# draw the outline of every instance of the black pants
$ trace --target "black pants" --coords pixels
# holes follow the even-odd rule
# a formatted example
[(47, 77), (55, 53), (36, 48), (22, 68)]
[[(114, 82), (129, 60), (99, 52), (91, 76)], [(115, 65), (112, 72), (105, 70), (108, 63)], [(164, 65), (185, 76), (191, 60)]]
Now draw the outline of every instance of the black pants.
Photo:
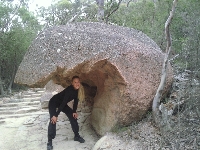
[[(49, 101), (49, 108), (50, 120), (48, 128), (48, 141), (50, 141), (55, 138), (56, 134), (56, 124), (52, 124), (51, 122), (51, 118), (52, 118), (56, 111), (56, 108), (60, 107), (56, 105), (55, 101), (55, 97), (51, 97), (53, 98)], [(66, 107), (63, 108), (62, 112), (64, 112), (67, 116), (68, 117), (73, 131), (75, 135), (75, 136), (79, 136), (79, 128), (78, 124), (77, 119), (76, 120), (73, 116), (73, 112), (71, 108), (66, 104)]]

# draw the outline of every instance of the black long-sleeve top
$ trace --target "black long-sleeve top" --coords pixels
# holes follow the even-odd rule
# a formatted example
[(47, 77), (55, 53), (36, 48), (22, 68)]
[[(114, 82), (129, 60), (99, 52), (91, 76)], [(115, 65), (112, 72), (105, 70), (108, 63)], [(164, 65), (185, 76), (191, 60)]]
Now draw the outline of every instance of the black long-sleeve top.
[(56, 99), (55, 103), (56, 103), (57, 106), (59, 106), (57, 111), (55, 115), (57, 118), (58, 116), (62, 110), (67, 104), (69, 102), (73, 100), (74, 100), (73, 109), (73, 113), (76, 113), (78, 102), (78, 90), (74, 89), (75, 88), (71, 85), (69, 86), (59, 93), (55, 95)]

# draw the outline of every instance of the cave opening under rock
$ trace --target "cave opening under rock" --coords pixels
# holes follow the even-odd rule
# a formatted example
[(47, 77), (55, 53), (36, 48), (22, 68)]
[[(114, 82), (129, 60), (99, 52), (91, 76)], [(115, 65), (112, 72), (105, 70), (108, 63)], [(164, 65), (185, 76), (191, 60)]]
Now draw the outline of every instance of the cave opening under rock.
[(91, 65), (87, 62), (79, 65), (70, 70), (65, 70), (65, 69), (57, 71), (55, 76), (53, 77), (54, 83), (62, 85), (64, 88), (66, 85), (70, 85), (72, 76), (77, 75), (80, 77), (82, 85), (83, 85), (85, 93), (85, 102), (81, 103), (81, 111), (86, 112), (91, 112), (90, 122), (93, 127), (97, 133), (101, 135), (110, 130), (118, 121), (118, 114), (115, 112), (120, 111), (121, 102), (119, 98), (123, 96), (126, 84), (124, 80), (116, 67), (112, 64), (106, 59), (105, 60), (101, 60)]
[[(97, 86), (95, 86), (92, 84), (87, 84), (88, 82), (84, 81), (85, 82), (81, 82), (81, 83), (84, 88), (85, 95), (85, 99), (84, 102), (81, 103), (82, 107), (81, 105), (82, 109), (81, 107), (81, 112), (86, 113), (91, 113), (94, 102), (94, 98), (96, 94), (97, 90)], [(89, 83), (92, 83), (92, 81), (88, 81), (90, 82)]]

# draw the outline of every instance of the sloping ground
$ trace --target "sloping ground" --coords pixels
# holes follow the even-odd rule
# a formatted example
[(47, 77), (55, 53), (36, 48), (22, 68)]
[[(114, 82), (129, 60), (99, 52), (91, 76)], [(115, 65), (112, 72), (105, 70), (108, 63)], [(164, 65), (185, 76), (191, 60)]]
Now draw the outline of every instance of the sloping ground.
[(185, 72), (178, 72), (175, 76), (176, 81), (174, 81), (171, 94), (169, 95), (169, 99), (166, 105), (169, 104), (183, 102), (179, 105), (173, 110), (173, 114), (167, 116), (167, 124), (163, 124), (163, 126), (160, 130), (155, 127), (152, 117), (151, 113), (144, 119), (138, 123), (133, 123), (132, 125), (125, 128), (119, 128), (115, 130), (116, 134), (111, 134), (107, 135), (99, 145), (99, 148), (110, 150), (117, 150), (118, 148), (122, 149), (131, 150), (156, 150), (160, 149), (165, 150), (200, 150), (200, 89), (200, 82), (195, 78), (194, 74)]
[[(48, 110), (41, 109), (40, 105), (40, 101), (41, 94), (39, 93), (44, 93), (43, 89), (33, 89), (23, 93), (25, 94), (20, 93), (10, 99), (4, 98), (0, 105), (0, 128), (1, 132), (0, 141), (0, 150), (39, 150), (46, 149), (47, 139), (47, 130), (49, 117)], [(69, 122), (66, 116), (62, 112), (59, 116), (59, 119), (57, 123), (57, 135), (53, 142), (54, 150), (61, 150), (65, 149), (70, 150), (96, 150), (100, 149), (111, 150), (143, 150), (146, 145), (141, 144), (140, 138), (148, 138), (153, 140), (159, 137), (155, 128), (146, 120), (138, 125), (138, 130), (136, 131), (131, 127), (115, 129), (113, 133), (109, 132), (106, 133), (106, 138), (102, 141), (98, 141), (99, 138), (93, 130), (90, 124), (90, 113), (84, 113), (79, 110), (79, 119), (80, 133), (86, 141), (86, 143), (82, 144), (73, 141), (73, 133), (70, 126)]]
[(43, 114), (43, 113), (47, 113), (47, 111), (43, 112), (40, 112), (41, 108), (40, 105), (40, 101), (42, 94), (46, 91), (42, 88), (37, 88), (35, 89), (31, 89), (27, 91), (21, 92), (20, 92), (9, 98), (4, 98), (0, 99), (0, 114), (1, 122), (3, 122), (5, 120), (3, 119), (14, 118), (12, 117), (16, 118), (25, 116), (29, 116), (36, 112)]
[[(0, 140), (0, 150), (39, 150), (46, 149), (47, 137), (47, 130), (48, 126), (49, 118), (48, 110), (41, 109), (40, 104), (40, 100), (41, 94), (45, 92), (44, 89), (32, 89), (24, 93), (20, 93), (11, 98), (5, 98), (1, 99), (0, 104), (0, 129), (1, 133)], [(79, 111), (79, 119), (80, 133), (85, 139), (87, 143), (81, 144), (77, 142), (73, 141), (73, 134), (70, 123), (69, 123), (68, 119), (65, 114), (61, 113), (59, 116), (57, 124), (57, 134), (56, 139), (52, 142), (54, 142), (54, 149), (60, 150), (62, 149), (77, 150), (86, 149), (90, 150), (98, 139), (97, 135), (95, 133), (91, 128), (89, 123), (90, 113), (84, 113)]]
[[(41, 109), (40, 104), (40, 99), (41, 95), (45, 92), (44, 89), (37, 88), (21, 93), (16, 94), (13, 98), (5, 98), (1, 99), (0, 104), (0, 129), (1, 133), (0, 140), (0, 150), (41, 150), (46, 149), (47, 139), (47, 130), (49, 117), (48, 110)], [(138, 150), (144, 148), (138, 139), (140, 135), (136, 133), (132, 130), (127, 130), (121, 134), (119, 134), (108, 132), (105, 137), (103, 141), (98, 141), (99, 138), (93, 130), (92, 130), (89, 119), (90, 119), (90, 113), (84, 113), (79, 110), (79, 119), (80, 133), (86, 141), (85, 143), (81, 144), (77, 142), (73, 141), (73, 133), (71, 129), (70, 124), (66, 116), (62, 113), (59, 115), (59, 119), (57, 123), (57, 135), (53, 142), (54, 150), (92, 150), (104, 149), (115, 150)], [(156, 130), (148, 122), (139, 125), (142, 132), (147, 132), (151, 134), (155, 134)], [(147, 135), (143, 134), (144, 138)], [(124, 130), (123, 129), (116, 129), (118, 130)]]
[(174, 113), (173, 114), (168, 120), (171, 127), (171, 129), (165, 131), (165, 128), (162, 129), (162, 142), (163, 146), (169, 147), (169, 149), (182, 150), (199, 150), (200, 148), (200, 81), (196, 78), (194, 73), (185, 71), (187, 72), (182, 72), (177, 75), (173, 84), (173, 91), (172, 89), (173, 94), (171, 96), (177, 104), (179, 102), (184, 102), (174, 109)]

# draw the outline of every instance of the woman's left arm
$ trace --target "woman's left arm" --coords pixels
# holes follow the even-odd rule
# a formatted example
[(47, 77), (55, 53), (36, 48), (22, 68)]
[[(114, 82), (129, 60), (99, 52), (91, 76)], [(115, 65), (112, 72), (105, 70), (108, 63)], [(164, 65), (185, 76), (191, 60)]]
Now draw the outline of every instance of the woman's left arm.
[(78, 117), (78, 115), (76, 111), (77, 109), (78, 103), (78, 99), (76, 99), (78, 98), (74, 99), (73, 110), (73, 116), (76, 120)]

